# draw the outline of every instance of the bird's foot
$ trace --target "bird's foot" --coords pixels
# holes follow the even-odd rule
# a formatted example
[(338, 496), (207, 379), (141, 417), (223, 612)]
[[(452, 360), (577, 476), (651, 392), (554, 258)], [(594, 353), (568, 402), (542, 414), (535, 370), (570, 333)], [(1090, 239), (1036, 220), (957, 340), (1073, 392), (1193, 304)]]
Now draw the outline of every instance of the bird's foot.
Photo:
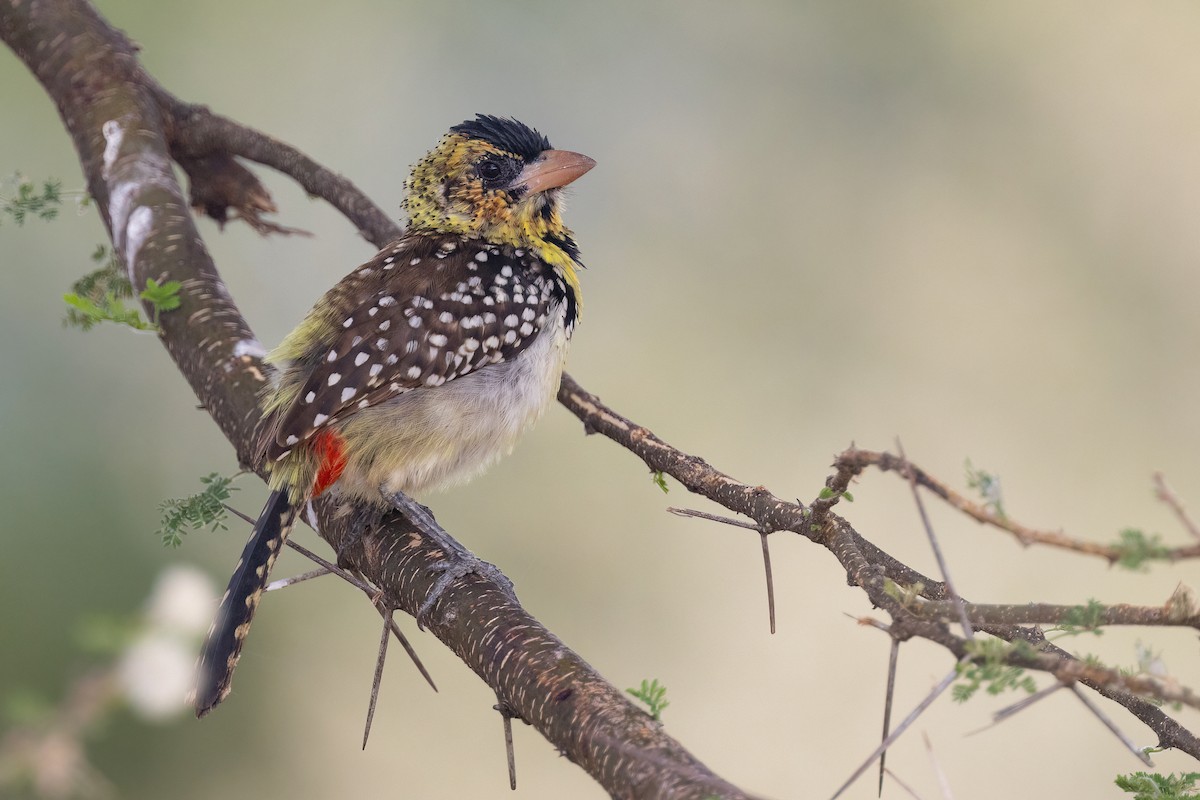
[(344, 569), (351, 568), (344, 556), (358, 546), (367, 533), (379, 526), (386, 510), (375, 505), (358, 504), (353, 512), (353, 516), (347, 526), (345, 535), (340, 540), (336, 548), (336, 564)]
[(469, 574), (476, 574), (498, 585), (512, 600), (516, 600), (514, 585), (496, 566), (477, 557), (459, 543), (436, 522), (428, 508), (418, 503), (402, 492), (391, 492), (381, 489), (385, 497), (412, 522), (419, 532), (445, 553), (445, 558), (429, 567), (432, 572), (440, 573), (428, 595), (419, 608), (416, 617), (419, 624), (425, 619), (438, 599), (453, 582)]

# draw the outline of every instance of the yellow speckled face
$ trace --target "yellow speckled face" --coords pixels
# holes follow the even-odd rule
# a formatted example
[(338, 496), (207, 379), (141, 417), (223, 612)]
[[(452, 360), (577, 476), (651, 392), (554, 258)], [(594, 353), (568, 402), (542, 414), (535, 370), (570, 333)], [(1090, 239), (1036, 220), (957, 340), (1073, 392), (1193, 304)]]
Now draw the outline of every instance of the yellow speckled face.
[(528, 249), (562, 274), (577, 291), (578, 252), (570, 231), (564, 226), (559, 210), (561, 189), (592, 168), (596, 162), (578, 153), (553, 149), (546, 137), (516, 120), (480, 115), (476, 119), (454, 126), (435, 148), (415, 165), (406, 184), (407, 195), (403, 206), (408, 213), (410, 233), (463, 236)]
[(496, 229), (502, 230), (511, 224), (515, 216), (531, 216), (553, 200), (542, 193), (524, 197), (506, 185), (519, 174), (525, 163), (521, 156), (501, 149), (487, 142), (460, 134), (452, 134), (443, 138), (437, 147), (415, 166), (406, 187), (409, 193), (405, 203), (411, 227), (437, 233), (474, 234), (498, 241), (509, 237), (496, 235)]

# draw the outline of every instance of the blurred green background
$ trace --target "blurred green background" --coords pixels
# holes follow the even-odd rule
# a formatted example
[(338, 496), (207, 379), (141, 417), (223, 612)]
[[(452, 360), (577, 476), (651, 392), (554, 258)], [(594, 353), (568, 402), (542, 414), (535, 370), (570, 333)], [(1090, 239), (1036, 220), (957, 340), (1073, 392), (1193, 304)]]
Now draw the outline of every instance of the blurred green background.
[[(170, 91), (289, 141), (352, 180), (397, 215), (406, 169), (451, 125), (478, 112), (514, 115), (599, 163), (575, 188), (567, 217), (584, 249), (586, 309), (568, 368), (588, 389), (675, 444), (783, 497), (813, 498), (845, 445), (887, 449), (898, 435), (912, 459), (961, 487), (964, 458), (1002, 476), (1007, 511), (1025, 523), (1109, 542), (1128, 525), (1186, 540), (1151, 493), (1156, 468), (1199, 510), (1200, 274), (1200, 8), (1191, 3), (493, 3), (348, 1), (328, 4), (103, 0), (99, 10), (141, 44), (143, 63)], [(762, 797), (829, 796), (878, 740), (888, 641), (847, 617), (871, 612), (827, 553), (790, 534), (772, 538), (781, 628), (769, 637), (756, 536), (664, 513), (667, 504), (708, 507), (676, 486), (664, 497), (638, 462), (555, 407), (508, 461), (468, 487), (429, 499), (447, 528), (510, 575), (527, 607), (619, 687), (653, 677), (668, 685), (667, 729), (723, 776)], [(86, 664), (74, 636), (84, 614), (136, 614), (160, 569), (182, 561), (200, 565), (222, 585), (245, 539), (241, 526), (164, 551), (155, 538), (160, 500), (196, 491), (199, 475), (236, 468), (229, 449), (154, 339), (107, 326), (86, 335), (61, 327), (62, 296), (105, 234), (93, 210), (0, 231), (6, 289), (0, 293), (0, 695), (30, 691), (55, 701)], [(358, 750), (378, 635), (378, 618), (355, 591), (328, 578), (267, 598), (229, 701), (213, 717), (155, 726), (119, 713), (97, 735), (90, 754), (121, 797), (508, 797), (501, 730), (489, 691), (433, 638), (414, 636), (442, 691), (435, 696), (398, 656), (388, 666), (370, 748)], [(1140, 765), (1064, 692), (993, 730), (965, 738), (1014, 697), (938, 704), (919, 722), (959, 798), (1038, 797), (1116, 797), (1111, 775)], [(264, 169), (283, 222), (317, 237), (260, 239), (244, 226), (198, 222), (225, 278), (263, 342), (276, 343), (328, 286), (373, 252), (333, 211)], [(973, 600), (1162, 603), (1180, 580), (1198, 582), (1195, 564), (1122, 574), (1097, 561), (1017, 544), (932, 504), (931, 512), (961, 591)], [(0, 49), (0, 169), (83, 187), (75, 154), (47, 97), (9, 51)], [(864, 535), (929, 573), (935, 569), (905, 485), (870, 473), (844, 511)], [(521, 797), (602, 797), (600, 789), (529, 729), (516, 727)], [(1155, 643), (1172, 673), (1194, 683), (1200, 667), (1194, 633), (1133, 631), (1065, 643), (1131, 666), (1136, 640)], [(943, 651), (915, 643), (902, 650), (897, 709), (904, 714), (951, 665)], [(894, 747), (888, 764), (926, 797), (938, 796), (936, 776), (917, 734)], [(1154, 744), (1151, 732), (1107, 705), (1138, 745)], [(254, 514), (264, 493), (247, 479), (236, 503)], [(1161, 754), (1160, 770), (1195, 770), (1190, 758)], [(849, 796), (875, 796), (868, 777)], [(279, 575), (307, 567), (288, 555)]]

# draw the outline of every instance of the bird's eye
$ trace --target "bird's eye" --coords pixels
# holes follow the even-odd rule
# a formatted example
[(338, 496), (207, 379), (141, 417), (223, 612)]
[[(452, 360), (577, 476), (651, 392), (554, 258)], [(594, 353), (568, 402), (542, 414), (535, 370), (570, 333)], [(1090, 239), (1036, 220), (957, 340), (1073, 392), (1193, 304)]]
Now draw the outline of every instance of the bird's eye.
[(492, 157), (487, 157), (477, 165), (477, 173), (483, 181), (485, 189), (494, 189), (505, 185), (519, 172), (519, 168), (511, 159)]

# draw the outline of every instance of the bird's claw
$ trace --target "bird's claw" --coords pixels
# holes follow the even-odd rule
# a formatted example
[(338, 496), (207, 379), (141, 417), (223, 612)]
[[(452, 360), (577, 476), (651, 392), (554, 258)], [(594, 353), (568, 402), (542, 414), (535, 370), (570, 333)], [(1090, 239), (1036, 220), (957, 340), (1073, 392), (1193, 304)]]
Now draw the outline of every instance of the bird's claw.
[(445, 558), (429, 566), (430, 572), (441, 573), (418, 610), (416, 617), (419, 627), (425, 621), (436, 602), (451, 584), (469, 574), (476, 574), (500, 587), (512, 600), (516, 599), (513, 583), (494, 565), (475, 556), (452, 537), (436, 522), (428, 508), (416, 502), (402, 492), (389, 492), (386, 487), (381, 487), (381, 491), (391, 504), (407, 516), (421, 535), (445, 552)]
[(438, 599), (453, 582), (470, 574), (476, 574), (496, 584), (511, 598), (515, 599), (514, 583), (494, 565), (475, 556), (464, 550), (433, 564), (428, 568), (430, 572), (441, 573), (418, 610), (417, 617), (418, 622), (428, 619), (429, 613)]

